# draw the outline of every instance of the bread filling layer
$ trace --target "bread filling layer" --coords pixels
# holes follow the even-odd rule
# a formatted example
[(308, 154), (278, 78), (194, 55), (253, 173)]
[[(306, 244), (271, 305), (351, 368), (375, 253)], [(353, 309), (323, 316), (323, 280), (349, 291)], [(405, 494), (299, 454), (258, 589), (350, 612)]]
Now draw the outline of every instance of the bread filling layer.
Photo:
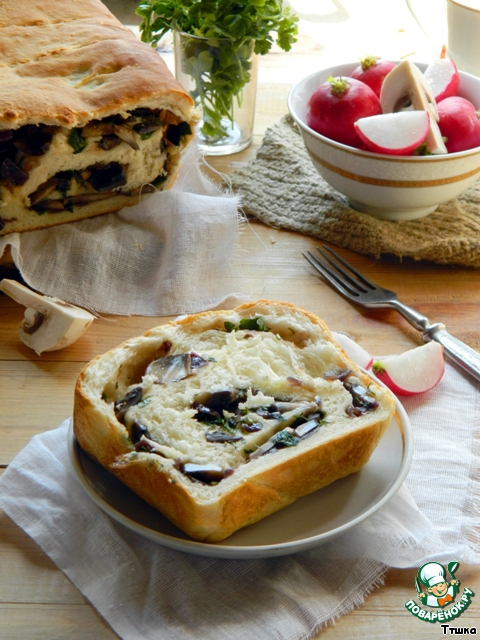
[(15, 209), (20, 206), (34, 216), (67, 212), (91, 203), (116, 196), (133, 196), (160, 188), (176, 165), (188, 138), (192, 133), (190, 125), (177, 115), (166, 109), (137, 108), (131, 111), (90, 122), (81, 128), (68, 129), (61, 126), (25, 125), (15, 130), (0, 130), (0, 206), (4, 209), (0, 214), (0, 229), (8, 231), (8, 223), (16, 220)]
[[(309, 350), (302, 347), (310, 342), (305, 334), (297, 344), (298, 334), (287, 329), (283, 336), (267, 329), (243, 329), (227, 327), (227, 330), (208, 330), (197, 336), (190, 335), (188, 351), (182, 343), (165, 341), (160, 347), (161, 357), (144, 364), (142, 376), (127, 388), (123, 396), (113, 401), (116, 419), (124, 425), (135, 451), (129, 457), (158, 456), (194, 481), (213, 485), (231, 474), (242, 464), (255, 464), (257, 460), (287, 447), (300, 447), (305, 439), (327, 437), (330, 427), (350, 429), (349, 422), (378, 407), (373, 393), (346, 369), (336, 364), (332, 370), (323, 363), (336, 363), (337, 347), (332, 343), (309, 344)], [(112, 380), (104, 390), (104, 400), (110, 403), (121, 383)]]

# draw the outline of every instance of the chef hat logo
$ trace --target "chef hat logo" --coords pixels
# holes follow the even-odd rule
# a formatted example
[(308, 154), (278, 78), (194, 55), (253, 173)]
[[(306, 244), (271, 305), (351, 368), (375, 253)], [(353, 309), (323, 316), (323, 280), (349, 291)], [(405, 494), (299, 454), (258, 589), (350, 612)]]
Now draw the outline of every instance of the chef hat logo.
[(441, 583), (446, 582), (446, 573), (444, 568), (441, 564), (434, 562), (429, 562), (424, 565), (419, 569), (418, 574), (418, 581), (426, 587), (432, 587), (436, 585)]

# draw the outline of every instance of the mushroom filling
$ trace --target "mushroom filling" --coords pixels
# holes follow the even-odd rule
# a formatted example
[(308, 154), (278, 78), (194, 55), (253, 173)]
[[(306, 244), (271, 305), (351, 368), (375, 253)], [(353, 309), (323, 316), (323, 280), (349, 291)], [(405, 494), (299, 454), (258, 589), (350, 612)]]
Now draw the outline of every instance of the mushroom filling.
[(363, 415), (369, 411), (376, 409), (379, 405), (378, 401), (374, 397), (371, 391), (359, 383), (357, 379), (352, 377), (351, 380), (346, 379), (343, 383), (345, 388), (352, 395), (352, 405), (346, 408), (346, 413), (351, 417), (357, 417)]
[[(159, 421), (156, 407), (151, 414), (141, 408), (151, 403), (156, 386), (177, 384), (208, 366), (213, 359), (193, 352), (172, 354), (171, 342), (164, 342), (156, 352), (163, 354), (146, 364), (141, 384), (130, 387), (124, 398), (114, 402), (115, 416), (126, 428), (135, 451), (157, 455), (173, 462), (175, 468), (192, 481), (213, 485), (230, 476), (238, 464), (251, 462), (263, 456), (272, 454), (284, 448), (297, 446), (300, 442), (316, 433), (328, 420), (327, 412), (318, 394), (310, 399), (311, 384), (292, 376), (285, 377), (284, 391), (274, 396), (254, 387), (220, 389), (213, 392), (199, 390), (183, 408), (194, 412), (186, 420), (196, 422), (195, 437), (201, 448), (207, 447), (212, 455), (198, 457), (183, 449), (179, 449), (152, 426)], [(377, 408), (379, 404), (372, 391), (353, 375), (350, 369), (338, 369), (324, 372), (323, 378), (337, 387), (339, 382), (350, 396), (351, 402), (344, 411), (352, 419)], [(256, 327), (245, 330), (264, 332), (268, 330), (255, 319)], [(178, 393), (184, 403), (184, 387), (180, 384)], [(227, 331), (240, 331), (239, 327), (226, 327)], [(150, 430), (141, 420), (151, 424)], [(131, 408), (133, 413), (126, 416)]]
[(67, 130), (59, 126), (35, 125), (25, 125), (15, 130), (0, 130), (0, 186), (10, 191), (25, 184), (29, 178), (31, 171), (41, 163), (41, 157), (49, 151), (55, 137), (60, 134), (67, 135), (67, 142), (73, 154), (81, 154), (85, 149), (92, 150), (110, 151), (124, 142), (135, 151), (141, 150), (142, 145), (158, 130), (162, 130), (159, 152), (164, 156), (163, 168), (151, 183), (140, 188), (121, 190), (128, 181), (128, 163), (102, 161), (99, 154), (99, 161), (80, 170), (59, 172), (39, 186), (28, 196), (30, 208), (39, 214), (72, 211), (74, 207), (81, 206), (117, 195), (129, 196), (152, 192), (166, 180), (172, 168), (172, 156), (187, 136), (192, 134), (191, 127), (178, 116), (165, 109), (138, 108), (128, 113), (127, 117), (117, 115), (98, 120), (93, 120), (83, 127)]

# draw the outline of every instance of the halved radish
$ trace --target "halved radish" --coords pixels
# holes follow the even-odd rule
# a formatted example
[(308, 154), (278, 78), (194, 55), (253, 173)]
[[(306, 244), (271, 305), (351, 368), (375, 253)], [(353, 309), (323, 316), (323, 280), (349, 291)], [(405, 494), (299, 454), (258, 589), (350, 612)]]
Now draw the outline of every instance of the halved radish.
[(430, 117), (428, 111), (406, 111), (377, 115), (359, 119), (355, 124), (358, 135), (369, 149), (375, 152), (394, 155), (409, 155), (420, 145), (425, 141), (430, 129)]
[(370, 368), (373, 362), (373, 357), (362, 347), (345, 333), (331, 331), (334, 339), (342, 348), (350, 359), (356, 364), (366, 369)]
[(434, 60), (427, 68), (424, 73), (424, 77), (430, 85), (437, 103), (448, 97), (457, 95), (460, 83), (460, 79), (458, 71), (454, 61), (446, 56), (446, 47), (443, 47), (440, 57)]
[(430, 130), (425, 141), (425, 145), (430, 153), (435, 155), (446, 154), (447, 150), (437, 124), (438, 116), (436, 102), (431, 87), (418, 67), (409, 60), (404, 60), (395, 67), (385, 78), (381, 89), (380, 100), (383, 113), (391, 113), (400, 111), (411, 104), (413, 110), (426, 111), (430, 114)]
[(406, 396), (426, 392), (435, 386), (443, 376), (444, 370), (444, 361), (443, 346), (433, 341), (398, 355), (388, 356), (374, 362), (371, 369), (379, 379), (396, 394)]

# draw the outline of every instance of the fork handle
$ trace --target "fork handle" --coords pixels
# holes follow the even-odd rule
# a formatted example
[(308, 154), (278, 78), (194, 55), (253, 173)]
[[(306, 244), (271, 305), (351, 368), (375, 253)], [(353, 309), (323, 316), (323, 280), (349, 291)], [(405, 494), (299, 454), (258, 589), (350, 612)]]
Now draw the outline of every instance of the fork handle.
[(423, 337), (426, 341), (433, 340), (443, 345), (445, 355), (454, 362), (473, 376), (476, 380), (480, 381), (480, 355), (479, 353), (448, 333), (444, 324), (440, 323), (432, 324), (423, 334)]

